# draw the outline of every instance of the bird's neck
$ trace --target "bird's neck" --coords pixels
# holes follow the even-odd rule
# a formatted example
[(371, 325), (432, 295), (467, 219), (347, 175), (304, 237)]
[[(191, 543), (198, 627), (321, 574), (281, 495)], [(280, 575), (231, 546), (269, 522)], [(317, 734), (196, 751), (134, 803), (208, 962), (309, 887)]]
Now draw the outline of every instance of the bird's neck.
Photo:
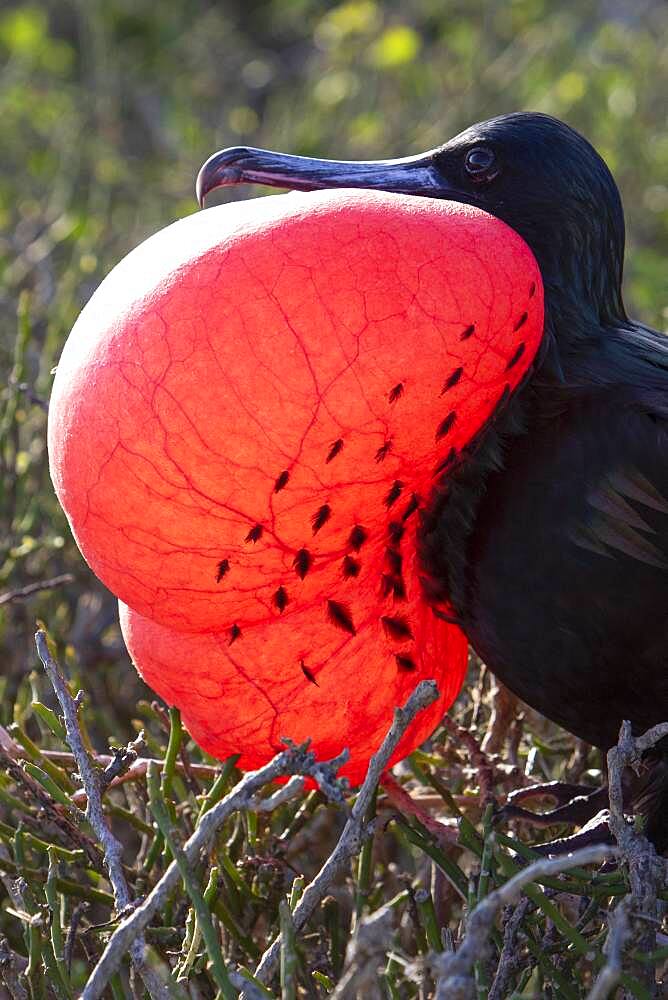
[(520, 435), (541, 434), (541, 428), (548, 427), (565, 412), (612, 390), (616, 406), (649, 407), (655, 415), (668, 420), (668, 395), (665, 388), (668, 369), (668, 337), (627, 319), (623, 311), (612, 322), (602, 322), (593, 310), (578, 312), (573, 303), (563, 299), (556, 308), (547, 309), (544, 340), (533, 370), (502, 411), (496, 412), (461, 456), (458, 465), (450, 469), (436, 485), (422, 518), (418, 535), (418, 551), (426, 598), (436, 606), (451, 609), (453, 617), (466, 627), (466, 609), (470, 606), (471, 566), (471, 546), (481, 504), (491, 475), (505, 468), (507, 456)]
[(602, 348), (611, 332), (592, 315), (578, 313), (571, 302), (562, 299), (557, 308), (546, 309), (546, 324), (543, 342), (533, 369), (527, 375), (524, 382), (502, 410), (495, 412), (461, 456), (457, 466), (449, 470), (435, 487), (427, 509), (423, 514), (418, 539), (418, 550), (426, 597), (437, 607), (451, 609), (454, 618), (464, 624), (469, 603), (470, 567), (470, 544), (490, 475), (504, 468), (508, 451), (518, 437), (537, 430), (573, 404), (581, 394), (591, 390), (598, 376), (604, 382), (614, 381), (615, 373), (607, 362), (600, 364), (606, 353)]
[(469, 560), (469, 542), (474, 530), (479, 507), (485, 492), (487, 479), (491, 472), (503, 468), (505, 449), (510, 438), (526, 432), (526, 416), (525, 386), (506, 405), (503, 410), (494, 414), (461, 456), (458, 464), (447, 472), (433, 490), (426, 509), (422, 512), (417, 541), (418, 558), (425, 597), (435, 607), (464, 627), (468, 602)]
[(545, 332), (534, 370), (521, 392), (527, 427), (533, 427), (546, 417), (551, 419), (556, 404), (571, 406), (584, 396), (598, 395), (614, 389), (616, 406), (635, 405), (651, 406), (658, 416), (668, 417), (668, 399), (666, 395), (666, 373), (668, 369), (668, 339), (657, 331), (628, 318), (623, 307), (609, 304), (603, 312), (608, 319), (601, 318), (601, 311), (596, 308), (586, 309), (567, 299), (563, 299), (546, 309)]

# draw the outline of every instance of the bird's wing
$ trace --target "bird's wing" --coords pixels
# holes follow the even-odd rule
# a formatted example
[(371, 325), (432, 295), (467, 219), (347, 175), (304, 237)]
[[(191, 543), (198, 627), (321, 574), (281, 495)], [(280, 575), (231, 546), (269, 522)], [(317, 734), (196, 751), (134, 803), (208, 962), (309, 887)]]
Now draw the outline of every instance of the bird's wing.
[(605, 456), (588, 485), (583, 515), (569, 532), (571, 540), (580, 547), (610, 558), (617, 558), (620, 554), (661, 570), (668, 570), (668, 421), (650, 407), (634, 406), (607, 410), (603, 435), (615, 446), (602, 449)]

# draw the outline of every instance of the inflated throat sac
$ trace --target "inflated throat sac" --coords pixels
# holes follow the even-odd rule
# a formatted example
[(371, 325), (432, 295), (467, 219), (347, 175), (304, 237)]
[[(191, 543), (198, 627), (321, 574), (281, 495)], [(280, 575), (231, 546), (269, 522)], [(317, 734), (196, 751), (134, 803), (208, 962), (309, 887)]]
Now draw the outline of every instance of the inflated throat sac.
[(149, 239), (117, 266), (86, 306), (65, 347), (56, 377), (48, 422), (52, 479), (82, 553), (98, 576), (129, 608), (122, 619), (129, 647), (142, 674), (164, 697), (181, 707), (193, 735), (214, 754), (243, 750), (249, 763), (274, 751), (281, 736), (312, 735), (317, 718), (324, 722), (323, 748), (357, 741), (359, 761), (373, 749), (365, 734), (386, 729), (395, 706), (423, 675), (437, 677), (443, 696), (424, 724), (430, 729), (453, 699), (463, 677), (467, 644), (458, 629), (435, 618), (423, 600), (415, 558), (415, 525), (435, 484), (526, 376), (543, 334), (543, 295), (538, 267), (527, 245), (505, 223), (467, 205), (379, 192), (329, 191), (265, 198), (209, 210), (176, 223)]

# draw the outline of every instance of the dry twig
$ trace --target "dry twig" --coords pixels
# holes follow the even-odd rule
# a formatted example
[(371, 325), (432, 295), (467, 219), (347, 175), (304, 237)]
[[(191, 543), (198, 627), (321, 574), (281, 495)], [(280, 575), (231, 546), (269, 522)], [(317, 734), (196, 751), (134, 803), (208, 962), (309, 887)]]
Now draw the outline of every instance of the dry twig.
[(524, 899), (509, 912), (504, 928), (503, 945), (496, 971), (489, 993), (488, 1000), (502, 1000), (509, 995), (512, 978), (515, 974), (520, 963), (518, 956), (517, 934), (531, 904), (530, 900)]
[(95, 870), (103, 871), (103, 857), (93, 839), (80, 829), (77, 823), (84, 815), (74, 805), (71, 810), (59, 804), (45, 788), (29, 774), (5, 751), (0, 750), (0, 764), (4, 772), (12, 778), (18, 787), (22, 789), (29, 801), (37, 803), (40, 809), (39, 819), (43, 822), (45, 818), (57, 828), (65, 841), (84, 851), (90, 863)]
[(442, 720), (442, 724), (455, 739), (466, 746), (470, 754), (473, 763), (477, 771), (481, 806), (483, 810), (489, 802), (493, 801), (496, 778), (495, 768), (481, 748), (478, 742), (472, 733), (457, 724), (453, 719), (446, 715)]
[(622, 971), (622, 952), (626, 942), (630, 935), (630, 928), (628, 914), (630, 900), (627, 896), (610, 914), (608, 920), (610, 929), (604, 948), (606, 955), (606, 961), (588, 995), (586, 1000), (606, 1000), (620, 980)]
[(459, 830), (449, 827), (436, 819), (414, 799), (394, 777), (388, 772), (381, 776), (380, 784), (392, 805), (402, 813), (415, 816), (419, 821), (434, 837), (443, 846), (452, 846), (457, 844), (459, 840)]
[[(124, 747), (118, 748), (113, 748), (113, 756), (99, 778), (100, 790), (101, 794), (114, 782), (125, 774), (138, 759), (139, 750), (144, 749), (144, 734), (142, 730), (135, 740)], [(157, 761), (155, 766), (160, 766)]]
[[(434, 681), (422, 681), (413, 692), (404, 706), (395, 710), (393, 723), (379, 750), (371, 759), (368, 770), (343, 831), (335, 847), (316, 876), (306, 888), (293, 914), (294, 929), (299, 932), (328, 893), (335, 878), (349, 863), (352, 857), (359, 852), (365, 837), (364, 818), (380, 778), (405, 731), (418, 713), (438, 698), (438, 690)], [(264, 953), (255, 972), (256, 979), (265, 984), (270, 982), (276, 971), (280, 954), (280, 936), (278, 936)]]
[(345, 967), (334, 991), (331, 995), (331, 1000), (344, 1000), (353, 996), (362, 996), (366, 998), (385, 996), (379, 985), (379, 965), (386, 963), (388, 946), (396, 919), (396, 914), (391, 905), (385, 905), (370, 915), (365, 917), (357, 924), (354, 936), (350, 940), (347, 947)]
[(27, 962), (11, 950), (4, 935), (0, 940), (0, 984), (3, 984), (12, 1000), (28, 1000), (28, 993), (24, 985), (25, 981), (25, 970)]
[(25, 599), (35, 593), (52, 589), (74, 582), (74, 575), (67, 573), (46, 580), (40, 581), (0, 594), (0, 606), (15, 601)]
[(481, 745), (482, 754), (490, 755), (499, 754), (510, 729), (510, 725), (518, 713), (519, 699), (497, 679), (493, 678), (491, 694), (492, 711), (487, 730)]
[[(86, 791), (87, 801), (85, 816), (102, 846), (105, 864), (114, 895), (116, 910), (120, 914), (132, 905), (132, 899), (123, 869), (122, 858), (122, 847), (110, 829), (103, 812), (99, 772), (91, 760), (84, 745), (78, 721), (78, 709), (81, 702), (81, 693), (73, 698), (58, 664), (50, 654), (46, 632), (39, 628), (35, 636), (38, 653), (62, 709), (67, 741), (74, 755), (82, 783)], [(155, 960), (148, 966), (145, 955), (145, 941), (141, 935), (136, 935), (129, 948), (130, 954), (151, 998), (168, 1000), (169, 991), (164, 981), (164, 971), (158, 968)]]
[[(609, 750), (607, 757), (610, 810), (609, 825), (619, 847), (623, 864), (628, 868), (632, 902), (630, 911), (631, 929), (630, 937), (637, 951), (647, 953), (656, 948), (656, 933), (659, 925), (658, 894), (666, 877), (666, 863), (658, 857), (651, 843), (628, 822), (624, 814), (623, 777), (625, 768), (632, 768), (637, 772), (642, 763), (642, 755), (668, 736), (668, 723), (656, 725), (638, 738), (633, 736), (630, 722), (624, 721), (621, 726), (618, 744)], [(630, 972), (652, 993), (655, 985), (655, 970), (652, 965), (636, 962), (631, 967)]]
[(122, 912), (130, 905), (131, 899), (122, 864), (122, 847), (111, 831), (104, 816), (101, 798), (99, 773), (90, 759), (83, 743), (78, 721), (78, 711), (82, 698), (82, 693), (73, 698), (58, 665), (49, 650), (46, 632), (38, 630), (35, 637), (39, 655), (62, 709), (68, 745), (72, 748), (82, 783), (86, 789), (87, 801), (85, 816), (103, 848), (105, 863), (116, 901), (117, 912)]
[[(203, 815), (195, 831), (182, 848), (187, 862), (191, 866), (199, 860), (200, 852), (208, 847), (221, 826), (235, 812), (242, 809), (267, 813), (303, 789), (303, 779), (297, 775), (310, 774), (317, 769), (321, 773), (324, 765), (316, 765), (314, 755), (305, 747), (291, 748), (279, 754), (263, 768), (247, 773), (229, 794)], [(177, 863), (173, 861), (143, 902), (121, 922), (111, 937), (82, 994), (82, 1000), (96, 1000), (103, 992), (109, 980), (138, 935), (142, 934), (154, 915), (161, 909), (181, 878)], [(293, 776), (289, 782), (273, 795), (264, 799), (258, 798), (256, 793), (279, 777)], [(331, 771), (338, 769), (347, 760), (347, 752), (330, 762)]]
[(460, 946), (455, 953), (443, 953), (433, 958), (432, 966), (437, 976), (436, 1000), (467, 1000), (474, 995), (475, 984), (472, 974), (474, 963), (484, 961), (488, 951), (490, 934), (499, 910), (515, 902), (524, 887), (538, 878), (556, 875), (575, 867), (602, 862), (618, 854), (614, 848), (607, 846), (586, 847), (566, 856), (536, 861), (516, 874), (498, 889), (486, 896), (475, 908), (468, 919), (466, 933)]

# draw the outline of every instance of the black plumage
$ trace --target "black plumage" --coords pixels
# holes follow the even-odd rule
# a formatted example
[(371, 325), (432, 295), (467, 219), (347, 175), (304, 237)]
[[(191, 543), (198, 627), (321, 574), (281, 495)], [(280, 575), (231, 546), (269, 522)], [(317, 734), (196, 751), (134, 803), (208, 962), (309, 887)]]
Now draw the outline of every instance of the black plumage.
[[(475, 204), (506, 222), (526, 240), (538, 260), (545, 289), (545, 333), (541, 350), (521, 389), (498, 411), (464, 455), (453, 457), (422, 514), (417, 538), (427, 598), (448, 601), (476, 650), (491, 669), (523, 700), (576, 735), (604, 749), (615, 743), (622, 719), (629, 719), (638, 733), (668, 716), (668, 339), (627, 317), (621, 291), (624, 250), (624, 218), (619, 192), (605, 163), (583, 137), (561, 122), (541, 114), (519, 112), (476, 125), (430, 153), (400, 160), (360, 163), (314, 160), (243, 148), (223, 151), (210, 159), (198, 178), (199, 199), (219, 184), (257, 181), (295, 188), (355, 187), (384, 189)], [(668, 740), (647, 756), (647, 769), (632, 789), (630, 805), (646, 817), (648, 832), (660, 851), (668, 848)]]

